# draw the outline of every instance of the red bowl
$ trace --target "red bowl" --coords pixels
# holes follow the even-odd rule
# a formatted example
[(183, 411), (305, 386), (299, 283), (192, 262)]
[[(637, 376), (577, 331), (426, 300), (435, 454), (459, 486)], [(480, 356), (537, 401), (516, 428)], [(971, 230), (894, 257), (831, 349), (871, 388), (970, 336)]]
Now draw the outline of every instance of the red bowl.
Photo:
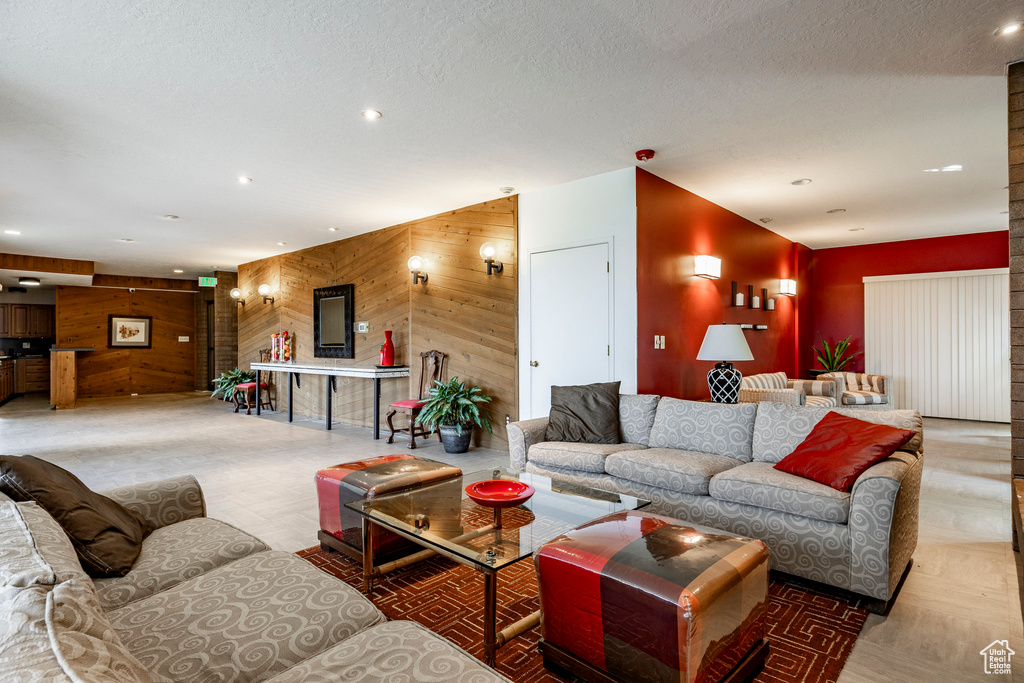
[(469, 498), (483, 506), (494, 508), (503, 508), (512, 507), (522, 504), (535, 494), (535, 490), (533, 486), (518, 481), (506, 480), (486, 480), (466, 486), (465, 491)]

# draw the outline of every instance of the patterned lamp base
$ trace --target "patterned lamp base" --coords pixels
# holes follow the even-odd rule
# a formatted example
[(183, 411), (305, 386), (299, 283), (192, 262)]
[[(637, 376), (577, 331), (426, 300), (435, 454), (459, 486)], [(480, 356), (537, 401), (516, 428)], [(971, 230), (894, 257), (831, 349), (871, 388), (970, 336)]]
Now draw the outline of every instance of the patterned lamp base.
[(714, 402), (736, 404), (742, 377), (741, 372), (735, 369), (731, 363), (721, 362), (708, 372), (707, 379), (713, 403)]

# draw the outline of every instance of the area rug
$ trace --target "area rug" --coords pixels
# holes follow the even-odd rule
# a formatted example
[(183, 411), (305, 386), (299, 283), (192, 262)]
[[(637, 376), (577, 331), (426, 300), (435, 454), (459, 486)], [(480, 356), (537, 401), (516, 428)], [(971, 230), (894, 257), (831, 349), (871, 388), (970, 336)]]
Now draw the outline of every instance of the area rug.
[[(770, 653), (764, 671), (754, 680), (766, 683), (823, 683), (836, 681), (867, 616), (866, 610), (810, 589), (781, 580), (773, 580), (770, 587), (769, 630)], [(377, 581), (372, 601), (390, 619), (414, 620), (478, 657), (482, 659), (482, 574), (445, 558), (436, 557), (392, 573)], [(499, 574), (498, 585), (498, 628), (538, 610), (538, 591), (532, 563), (525, 560)], [(537, 645), (540, 630), (534, 628), (499, 650), (496, 669), (513, 681), (525, 683), (556, 683), (573, 680), (557, 676), (544, 669)], [(329, 553), (315, 547), (297, 553), (317, 567), (357, 588), (362, 588), (362, 566), (341, 553)]]

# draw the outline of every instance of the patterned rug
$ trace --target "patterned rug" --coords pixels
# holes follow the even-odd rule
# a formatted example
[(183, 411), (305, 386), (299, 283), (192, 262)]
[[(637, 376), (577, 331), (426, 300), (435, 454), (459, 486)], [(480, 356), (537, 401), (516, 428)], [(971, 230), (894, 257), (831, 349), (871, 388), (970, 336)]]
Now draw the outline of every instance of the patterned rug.
[[(755, 680), (766, 683), (823, 683), (836, 681), (867, 616), (867, 611), (810, 589), (774, 579), (770, 587), (769, 634), (770, 652), (765, 669)], [(372, 602), (389, 618), (416, 621), (482, 659), (482, 577), (478, 572), (441, 557), (436, 557), (387, 575), (376, 583)], [(525, 560), (501, 572), (498, 583), (498, 627), (502, 627), (538, 609), (537, 586), (532, 563)], [(525, 683), (558, 683), (567, 679), (556, 676), (544, 669), (537, 645), (539, 630), (533, 629), (498, 651), (497, 670), (514, 681)], [(357, 588), (362, 588), (362, 566), (341, 553), (327, 553), (315, 547), (297, 553), (321, 569)]]

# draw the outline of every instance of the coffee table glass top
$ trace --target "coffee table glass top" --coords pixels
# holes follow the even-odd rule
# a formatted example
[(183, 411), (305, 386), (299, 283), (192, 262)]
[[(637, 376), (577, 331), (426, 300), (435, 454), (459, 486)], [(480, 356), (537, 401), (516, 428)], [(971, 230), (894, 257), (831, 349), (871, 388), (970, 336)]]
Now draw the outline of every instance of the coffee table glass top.
[[(410, 537), (425, 547), (483, 569), (496, 570), (530, 556), (542, 544), (569, 530), (609, 513), (644, 508), (650, 501), (570, 483), (537, 474), (513, 472), (504, 468), (494, 468), (465, 474), (459, 478), (416, 489), (345, 503), (347, 507), (369, 518), (375, 523)], [(502, 510), (500, 514), (500, 528), (495, 527), (495, 510), (480, 505), (469, 499), (464, 490), (470, 484), (491, 479), (517, 480), (532, 485), (537, 492), (523, 505)]]

